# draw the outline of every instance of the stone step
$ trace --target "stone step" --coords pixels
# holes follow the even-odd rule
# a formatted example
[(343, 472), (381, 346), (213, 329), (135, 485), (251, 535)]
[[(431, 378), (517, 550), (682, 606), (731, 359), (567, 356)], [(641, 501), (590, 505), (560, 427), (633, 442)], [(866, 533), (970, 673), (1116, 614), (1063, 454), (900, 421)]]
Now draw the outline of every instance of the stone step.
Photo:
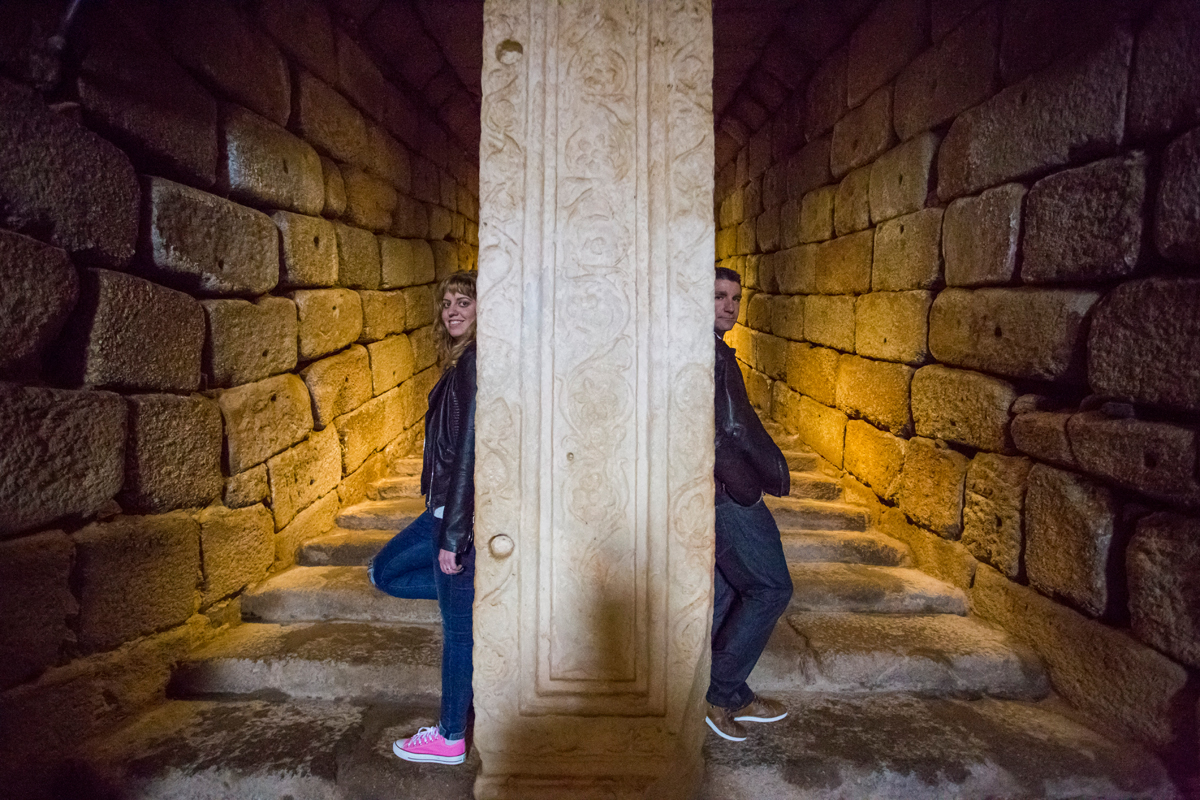
[(313, 699), (364, 702), (402, 702), (419, 695), (436, 697), (440, 692), (441, 625), (406, 625), (354, 622), (323, 622), (282, 625), (248, 623), (236, 627), (191, 655), (176, 667), (168, 693), (177, 698), (200, 698), (206, 696), (242, 696), (260, 699)]
[(365, 566), (382, 547), (396, 535), (396, 531), (386, 530), (355, 530), (336, 528), (329, 533), (308, 541), (301, 546), (297, 554), (297, 563), (303, 566)]
[(820, 457), (814, 452), (808, 451), (785, 450), (783, 452), (790, 470), (794, 472), (813, 472), (819, 469), (821, 461)]
[(426, 510), (422, 497), (365, 501), (344, 509), (337, 515), (336, 524), (342, 528), (357, 530), (387, 530), (400, 531)]
[(789, 497), (796, 499), (804, 499), (824, 501), (836, 501), (841, 499), (843, 495), (843, 490), (839, 480), (814, 472), (801, 472), (793, 471), (790, 475), (790, 490)]
[(786, 497), (779, 498), (768, 496), (764, 499), (780, 527), (810, 530), (831, 530), (866, 531), (870, 523), (869, 515), (864, 509), (843, 503), (819, 501)]
[(382, 500), (421, 497), (420, 489), (421, 477), (419, 473), (415, 475), (401, 475), (389, 477), (376, 482), (368, 490), (368, 497), (373, 500)]
[(333, 620), (422, 624), (440, 623), (440, 614), (436, 600), (417, 600), (393, 598), (370, 585), (365, 566), (330, 566), (326, 567), (292, 567), (244, 593), (241, 604), (243, 615), (247, 620), (280, 623), (328, 621)]
[(1051, 689), (1037, 654), (1006, 633), (970, 618), (947, 614), (927, 615), (890, 615), (807, 612), (787, 615), (780, 621), (749, 682), (764, 692), (802, 688), (825, 692), (909, 692), (925, 696), (971, 698), (986, 696), (1008, 699), (1037, 700), (1046, 697)]
[(892, 614), (967, 614), (966, 595), (959, 589), (911, 568), (839, 563), (788, 564), (795, 590), (788, 611), (860, 612)]
[(392, 462), (389, 469), (389, 473), (393, 476), (420, 476), (422, 471), (423, 463), (422, 457), (418, 456), (402, 459)]
[(1177, 796), (1162, 765), (1142, 748), (1106, 738), (1057, 713), (1053, 705), (988, 699), (972, 701), (915, 697), (907, 694), (835, 695), (800, 691), (774, 694), (789, 707), (789, 717), (775, 724), (751, 726), (745, 742), (729, 742), (709, 733), (705, 743), (706, 777), (698, 800), (746, 800), (764, 798), (804, 800), (896, 800), (942, 800), (946, 798), (1045, 799), (1088, 798), (1172, 798)]
[(906, 566), (911, 563), (908, 546), (894, 538), (873, 532), (852, 532), (782, 528), (781, 535), (784, 552), (789, 562), (832, 562), (870, 564), (884, 566)]

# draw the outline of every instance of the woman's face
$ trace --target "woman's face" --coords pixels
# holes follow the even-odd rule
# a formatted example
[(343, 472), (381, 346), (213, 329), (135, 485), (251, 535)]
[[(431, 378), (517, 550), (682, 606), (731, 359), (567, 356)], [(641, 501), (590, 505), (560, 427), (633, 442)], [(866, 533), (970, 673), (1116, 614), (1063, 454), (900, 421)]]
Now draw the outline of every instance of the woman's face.
[(468, 331), (476, 320), (476, 300), (466, 295), (450, 291), (443, 296), (441, 316), (443, 323), (453, 339), (457, 340)]

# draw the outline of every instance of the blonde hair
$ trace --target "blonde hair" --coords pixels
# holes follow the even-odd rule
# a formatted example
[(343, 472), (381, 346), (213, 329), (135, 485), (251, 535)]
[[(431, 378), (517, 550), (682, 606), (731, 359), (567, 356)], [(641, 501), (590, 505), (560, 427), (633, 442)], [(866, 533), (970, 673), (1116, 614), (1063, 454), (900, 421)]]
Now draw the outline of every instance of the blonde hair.
[(463, 352), (475, 339), (476, 326), (474, 321), (463, 336), (456, 341), (446, 328), (442, 316), (442, 304), (448, 292), (467, 296), (474, 300), (477, 296), (476, 287), (477, 272), (473, 270), (453, 273), (439, 283), (435, 296), (435, 334), (438, 363), (443, 371), (455, 365)]

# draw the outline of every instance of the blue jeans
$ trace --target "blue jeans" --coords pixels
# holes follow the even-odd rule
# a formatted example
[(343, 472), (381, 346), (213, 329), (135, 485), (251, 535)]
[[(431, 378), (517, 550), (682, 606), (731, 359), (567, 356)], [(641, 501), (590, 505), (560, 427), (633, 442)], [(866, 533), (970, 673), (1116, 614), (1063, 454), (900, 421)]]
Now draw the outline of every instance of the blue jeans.
[(474, 595), (475, 552), (473, 547), (459, 559), (464, 569), (456, 575), (444, 575), (437, 563), (437, 535), (441, 522), (427, 510), (396, 536), (372, 559), (368, 572), (372, 584), (389, 595), (413, 599), (438, 599), (443, 625), (441, 711), (439, 731), (448, 740), (462, 739), (465, 735), (472, 698), (472, 651), (473, 647), (472, 614)]
[(756, 664), (779, 618), (789, 605), (793, 590), (778, 527), (761, 498), (754, 506), (744, 507), (730, 500), (717, 505), (715, 510), (716, 566), (711, 674), (707, 700), (710, 704), (731, 709), (740, 709), (755, 698), (745, 681)]

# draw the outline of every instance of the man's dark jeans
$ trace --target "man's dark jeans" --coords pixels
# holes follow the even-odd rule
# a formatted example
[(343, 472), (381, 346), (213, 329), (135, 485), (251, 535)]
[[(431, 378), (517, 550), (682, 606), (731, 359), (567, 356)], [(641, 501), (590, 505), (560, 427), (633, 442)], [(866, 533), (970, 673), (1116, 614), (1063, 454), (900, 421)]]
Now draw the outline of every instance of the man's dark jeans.
[(706, 699), (710, 704), (731, 709), (741, 708), (753, 700), (754, 694), (745, 681), (756, 664), (779, 618), (787, 607), (793, 591), (777, 525), (762, 499), (747, 508), (728, 500), (716, 505), (716, 567), (711, 677)]

